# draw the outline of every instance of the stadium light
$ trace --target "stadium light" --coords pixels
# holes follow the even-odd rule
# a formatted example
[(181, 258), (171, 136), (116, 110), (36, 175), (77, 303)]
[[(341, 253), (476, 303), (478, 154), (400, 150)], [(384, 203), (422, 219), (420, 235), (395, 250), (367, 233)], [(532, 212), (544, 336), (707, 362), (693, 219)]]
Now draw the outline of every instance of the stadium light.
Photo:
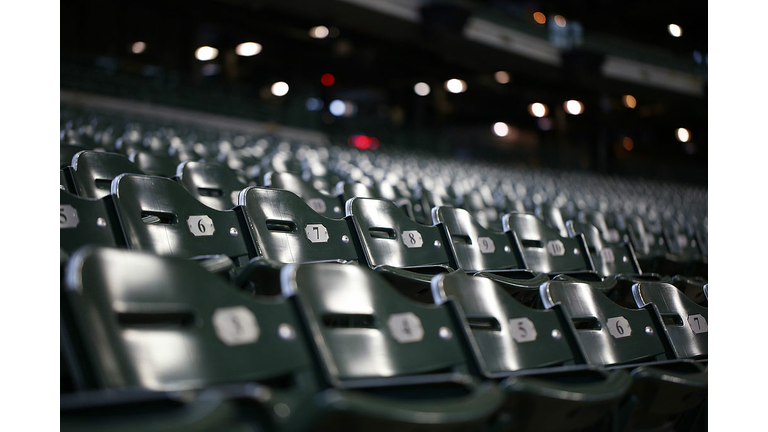
[(279, 82), (275, 82), (271, 87), (271, 92), (274, 96), (281, 97), (287, 94), (289, 90), (289, 87), (287, 83), (280, 81)]
[(263, 48), (260, 44), (253, 42), (245, 42), (236, 46), (235, 51), (237, 55), (247, 57), (253, 56), (259, 54)]
[(218, 49), (208, 46), (203, 46), (198, 48), (195, 52), (195, 56), (198, 60), (203, 61), (207, 61), (215, 59), (218, 55)]

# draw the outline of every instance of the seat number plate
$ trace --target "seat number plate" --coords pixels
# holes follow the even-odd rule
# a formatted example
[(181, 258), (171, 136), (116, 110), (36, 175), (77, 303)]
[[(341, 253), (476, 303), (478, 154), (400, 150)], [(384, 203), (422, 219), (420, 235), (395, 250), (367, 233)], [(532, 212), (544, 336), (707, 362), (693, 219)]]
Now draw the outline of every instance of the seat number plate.
[(495, 245), (493, 240), (489, 237), (479, 237), (478, 240), (478, 244), (481, 252), (484, 253), (494, 253), (495, 251)]
[(708, 326), (706, 318), (700, 314), (693, 315), (688, 315), (688, 322), (693, 332), (697, 334), (704, 333), (708, 332)]
[(60, 206), (60, 229), (69, 228), (74, 228), (78, 225), (79, 221), (78, 214), (76, 209), (70, 205), (66, 204)]
[(547, 250), (550, 255), (555, 256), (563, 256), (565, 253), (565, 249), (564, 245), (561, 240), (552, 240), (547, 243)]
[(307, 201), (308, 206), (318, 213), (324, 213), (327, 209), (326, 202), (319, 198), (312, 198)]
[(529, 342), (536, 340), (537, 334), (534, 324), (528, 317), (524, 317), (522, 318), (514, 318), (509, 320), (510, 328), (513, 339), (518, 343)]
[(420, 248), (423, 244), (423, 240), (421, 235), (418, 231), (414, 230), (407, 230), (403, 231), (401, 235), (404, 245), (409, 248)]
[(399, 313), (390, 315), (388, 322), (389, 329), (394, 339), (401, 343), (409, 343), (421, 341), (424, 335), (424, 332), (422, 324), (418, 316), (411, 312), (404, 313)]
[(195, 236), (211, 236), (215, 231), (214, 225), (212, 220), (209, 216), (205, 215), (193, 215), (188, 218), (187, 222), (190, 232)]
[(328, 232), (325, 226), (321, 224), (308, 224), (305, 228), (305, 232), (308, 239), (313, 243), (323, 243), (328, 242), (329, 238)]
[(632, 331), (630, 325), (629, 321), (623, 316), (607, 318), (607, 326), (610, 334), (615, 338), (622, 338), (631, 336)]
[(218, 338), (224, 343), (229, 346), (233, 346), (253, 343), (257, 341), (260, 334), (260, 330), (255, 316), (251, 310), (244, 306), (236, 306), (232, 307), (220, 308), (215, 310), (212, 319), (213, 327)]
[(600, 254), (604, 263), (612, 263), (615, 261), (615, 257), (612, 249), (608, 248), (603, 248), (605, 249), (601, 249)]

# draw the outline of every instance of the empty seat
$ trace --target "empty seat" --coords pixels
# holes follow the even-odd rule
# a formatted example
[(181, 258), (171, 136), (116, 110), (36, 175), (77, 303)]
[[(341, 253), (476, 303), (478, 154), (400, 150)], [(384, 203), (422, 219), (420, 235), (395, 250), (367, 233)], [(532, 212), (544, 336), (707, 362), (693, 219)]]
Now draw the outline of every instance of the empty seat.
[(638, 216), (625, 217), (626, 228), (641, 267), (647, 271), (656, 271), (659, 259), (665, 256), (669, 251), (664, 236), (655, 234), (647, 230), (644, 221)]
[(624, 238), (621, 231), (614, 225), (609, 225), (605, 214), (598, 211), (588, 211), (590, 212), (581, 211), (578, 215), (578, 222), (585, 224), (591, 224), (598, 230), (604, 241), (612, 243), (618, 243), (624, 241), (629, 241), (629, 237)]
[(60, 144), (60, 169), (64, 169), (72, 164), (72, 160), (75, 155), (81, 151), (92, 150), (91, 148), (80, 145)]
[(493, 279), (502, 284), (521, 302), (529, 304), (538, 298), (538, 287), (549, 279), (545, 274), (528, 271), (520, 244), (514, 231), (503, 233), (492, 232), (482, 227), (467, 210), (458, 208), (441, 206), (432, 209), (433, 223), (442, 229), (448, 247), (451, 267)]
[(336, 185), (336, 193), (340, 200), (344, 203), (351, 199), (356, 197), (363, 198), (371, 198), (391, 201), (407, 215), (410, 219), (414, 220), (412, 204), (408, 199), (394, 199), (383, 196), (376, 190), (358, 182), (353, 183), (349, 183), (341, 181)]
[(73, 195), (60, 189), (60, 249), (68, 254), (72, 254), (75, 250), (87, 244), (115, 247), (122, 238), (120, 231), (119, 224), (111, 217), (104, 199), (89, 199)]
[(693, 359), (706, 358), (708, 353), (708, 315), (707, 308), (696, 304), (675, 287), (665, 283), (638, 283), (632, 287), (632, 293), (635, 301), (636, 307), (641, 308), (651, 304), (655, 306), (654, 310), (658, 315), (676, 358), (685, 359), (689, 358)]
[(245, 235), (250, 257), (257, 257), (238, 275), (238, 285), (250, 284), (250, 288), (265, 294), (274, 294), (279, 292), (279, 285), (275, 283), (278, 275), (272, 273), (285, 263), (296, 263), (330, 261), (342, 262), (357, 261), (358, 257), (347, 221), (340, 219), (330, 219), (316, 212), (295, 194), (286, 190), (255, 187), (248, 187), (242, 192), (241, 205), (235, 208), (242, 226), (247, 227)]
[(442, 233), (438, 227), (422, 225), (410, 219), (390, 201), (366, 198), (353, 198), (346, 203), (347, 218), (354, 228), (359, 258), (368, 266), (384, 273), (396, 287), (413, 298), (428, 302), (432, 302), (429, 286), (432, 276), (439, 273), (454, 271), (449, 265), (449, 258), (443, 243)]
[(222, 211), (206, 206), (185, 190), (179, 183), (167, 178), (128, 174), (124, 174), (115, 179), (112, 184), (112, 198), (128, 247), (132, 249), (150, 251), (160, 255), (169, 255), (188, 258), (216, 255), (223, 255), (230, 258), (235, 265), (244, 265), (248, 260), (248, 252), (235, 211)]
[(571, 238), (560, 236), (557, 231), (545, 224), (542, 220), (531, 214), (511, 213), (504, 215), (502, 221), (505, 232), (514, 231), (521, 243), (524, 257), (529, 270), (549, 274), (584, 274), (588, 273), (595, 274), (587, 246), (583, 236), (578, 236)]
[(297, 195), (303, 200), (316, 212), (328, 218), (344, 218), (343, 204), (338, 197), (325, 194), (320, 191), (297, 175), (292, 173), (284, 173), (268, 172), (264, 178), (264, 186), (274, 188), (287, 190)]
[(327, 411), (337, 414), (326, 417), (330, 424), (319, 424), (316, 429), (373, 430), (479, 430), (485, 428), (502, 403), (501, 395), (492, 383), (483, 383), (471, 373), (470, 354), (460, 335), (461, 329), (445, 306), (423, 305), (402, 296), (377, 273), (358, 265), (305, 264), (284, 266), (281, 277), (284, 295), (292, 301), (303, 318), (307, 333), (313, 335), (311, 342), (317, 353), (318, 364), (328, 386), (338, 389), (325, 399)]
[(187, 191), (199, 201), (213, 209), (222, 210), (229, 210), (238, 204), (238, 193), (248, 185), (240, 181), (232, 170), (221, 164), (203, 161), (189, 161), (181, 164), (177, 167), (177, 180)]
[(171, 178), (176, 176), (177, 166), (179, 162), (177, 158), (169, 156), (155, 154), (147, 151), (139, 151), (131, 154), (129, 158), (141, 171), (149, 175), (166, 177)]
[[(250, 394), (251, 402), (264, 409), (274, 425), (292, 430), (291, 421), (301, 423), (311, 416), (312, 399), (316, 393), (309, 352), (304, 342), (304, 332), (290, 305), (274, 299), (266, 301), (241, 293), (234, 287), (191, 261), (123, 250), (89, 247), (74, 253), (67, 267), (62, 296), (62, 313), (72, 338), (64, 351), (81, 379), (82, 389), (142, 389), (154, 391), (195, 390), (210, 386), (251, 383), (242, 393)], [(258, 397), (266, 392), (269, 397)]]
[(73, 157), (71, 165), (67, 169), (73, 182), (78, 196), (89, 198), (102, 198), (110, 193), (111, 181), (122, 173), (143, 174), (141, 170), (125, 156), (115, 153), (88, 151), (83, 151), (78, 153)]
[(568, 221), (566, 225), (569, 235), (574, 238), (583, 233), (596, 271), (599, 276), (605, 278), (611, 278), (620, 274), (638, 274), (642, 273), (631, 244), (627, 242), (619, 243), (605, 241), (596, 227), (590, 224), (572, 221)]
[(565, 221), (559, 208), (548, 204), (541, 204), (536, 206), (535, 211), (535, 215), (544, 222), (551, 228), (557, 231), (561, 237), (566, 237), (569, 235), (566, 227)]

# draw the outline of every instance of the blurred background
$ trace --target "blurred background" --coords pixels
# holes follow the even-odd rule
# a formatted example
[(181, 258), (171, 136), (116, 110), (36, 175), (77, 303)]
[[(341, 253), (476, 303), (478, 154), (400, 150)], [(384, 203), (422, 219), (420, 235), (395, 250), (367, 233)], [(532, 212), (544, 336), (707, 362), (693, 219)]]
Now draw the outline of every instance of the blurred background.
[(414, 0), (256, 0), (116, 1), (74, 0), (61, 3), (61, 90), (92, 93), (318, 131), (327, 134), (333, 141), (376, 152), (382, 148), (423, 149), (439, 155), (548, 168), (591, 171), (707, 185), (707, 4), (690, 0), (627, 2), (604, 1)]

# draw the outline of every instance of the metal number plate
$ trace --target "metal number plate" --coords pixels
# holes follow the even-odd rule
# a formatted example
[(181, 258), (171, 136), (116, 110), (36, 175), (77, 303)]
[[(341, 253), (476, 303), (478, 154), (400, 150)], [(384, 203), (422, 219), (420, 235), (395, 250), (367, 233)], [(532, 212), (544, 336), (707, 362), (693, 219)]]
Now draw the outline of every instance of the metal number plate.
[(615, 261), (615, 257), (612, 249), (608, 248), (603, 248), (605, 249), (601, 249), (600, 254), (604, 263), (612, 263)]
[(215, 230), (213, 222), (211, 218), (206, 215), (192, 215), (187, 219), (188, 226), (191, 233), (196, 236), (212, 236)]
[(537, 337), (537, 333), (533, 322), (528, 318), (524, 317), (522, 318), (514, 318), (509, 320), (511, 333), (514, 340), (519, 343), (534, 341)]
[(233, 191), (230, 196), (231, 199), (234, 205), (236, 206), (240, 203), (238, 203), (239, 193), (241, 191)]
[(424, 332), (422, 324), (418, 316), (411, 312), (404, 313), (399, 313), (390, 315), (388, 322), (389, 329), (394, 339), (401, 343), (409, 343), (421, 341), (424, 335)]
[(478, 244), (481, 252), (484, 253), (494, 253), (495, 251), (495, 245), (493, 241), (490, 237), (479, 237), (478, 240)]
[(305, 228), (305, 232), (308, 239), (313, 243), (323, 243), (328, 242), (329, 238), (329, 234), (325, 226), (321, 224), (308, 224)]
[(418, 231), (414, 230), (407, 230), (402, 232), (401, 236), (402, 240), (406, 247), (411, 248), (420, 248), (423, 244), (423, 240), (421, 235)]
[(60, 205), (60, 229), (69, 228), (74, 228), (78, 225), (79, 221), (77, 210), (70, 205), (66, 204), (64, 205)]
[(244, 306), (236, 306), (232, 307), (220, 308), (215, 310), (212, 319), (213, 327), (218, 338), (224, 343), (229, 346), (233, 346), (253, 343), (257, 341), (260, 334), (260, 330), (255, 316), (251, 310)]
[(559, 240), (552, 240), (547, 243), (547, 250), (550, 255), (555, 256), (563, 256), (565, 253), (565, 248), (563, 243)]
[(622, 316), (617, 317), (607, 318), (607, 326), (610, 334), (615, 338), (622, 338), (631, 336), (632, 331), (628, 320)]
[(327, 209), (325, 201), (319, 198), (312, 198), (307, 201), (307, 203), (315, 212), (320, 213), (324, 213)]
[(700, 314), (693, 315), (688, 315), (688, 322), (693, 332), (697, 334), (704, 333), (708, 332), (708, 326), (706, 318)]

